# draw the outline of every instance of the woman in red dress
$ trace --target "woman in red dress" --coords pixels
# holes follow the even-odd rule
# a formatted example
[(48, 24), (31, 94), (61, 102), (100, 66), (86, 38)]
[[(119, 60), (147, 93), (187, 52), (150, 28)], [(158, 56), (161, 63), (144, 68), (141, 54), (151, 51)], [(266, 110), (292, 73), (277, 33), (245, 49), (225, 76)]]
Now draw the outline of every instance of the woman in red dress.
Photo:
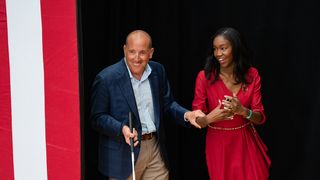
[(264, 180), (268, 179), (269, 175), (270, 160), (267, 154), (267, 149), (254, 128), (254, 125), (259, 125), (265, 122), (266, 119), (261, 99), (260, 85), (260, 77), (257, 69), (251, 66), (247, 48), (239, 32), (232, 28), (223, 28), (218, 30), (211, 40), (213, 47), (209, 57), (203, 70), (199, 72), (196, 81), (194, 99), (192, 105), (194, 110), (201, 110), (208, 115), (197, 119), (198, 124), (204, 127), (208, 126), (206, 138), (206, 160), (210, 179), (215, 180)]

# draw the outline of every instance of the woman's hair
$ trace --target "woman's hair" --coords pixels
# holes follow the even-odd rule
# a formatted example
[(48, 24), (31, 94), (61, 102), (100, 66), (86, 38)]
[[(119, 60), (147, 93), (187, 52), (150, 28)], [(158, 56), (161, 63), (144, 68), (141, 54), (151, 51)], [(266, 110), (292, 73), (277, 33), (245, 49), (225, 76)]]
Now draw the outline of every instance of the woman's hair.
[(235, 64), (234, 72), (236, 84), (242, 83), (245, 84), (250, 84), (250, 80), (246, 78), (246, 75), (248, 70), (251, 66), (249, 51), (246, 44), (241, 35), (238, 31), (233, 28), (229, 27), (225, 27), (218, 30), (217, 31), (210, 39), (209, 53), (207, 57), (206, 62), (204, 69), (205, 75), (208, 80), (212, 79), (212, 83), (214, 83), (219, 77), (220, 69), (220, 65), (217, 59), (214, 57), (213, 52), (213, 43), (214, 39), (218, 36), (222, 36), (223, 37), (230, 42), (230, 43), (232, 47), (232, 51), (233, 61)]

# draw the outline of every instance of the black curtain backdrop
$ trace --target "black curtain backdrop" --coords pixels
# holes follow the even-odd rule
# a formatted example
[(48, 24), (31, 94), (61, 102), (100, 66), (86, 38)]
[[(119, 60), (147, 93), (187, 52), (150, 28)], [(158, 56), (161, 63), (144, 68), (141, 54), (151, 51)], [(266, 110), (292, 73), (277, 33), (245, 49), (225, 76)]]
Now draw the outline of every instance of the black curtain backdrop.
[[(82, 117), (82, 163), (83, 179), (90, 180), (102, 179), (97, 169), (98, 153), (97, 147), (98, 135), (91, 129), (89, 117), (89, 108), (90, 88), (95, 75), (105, 67), (119, 61), (123, 56), (122, 47), (129, 32), (136, 29), (146, 30), (152, 36), (155, 52), (153, 60), (162, 63), (166, 68), (175, 98), (179, 103), (187, 108), (191, 108), (193, 98), (194, 84), (197, 73), (203, 68), (206, 54), (210, 44), (209, 39), (218, 28), (225, 26), (232, 26), (239, 30), (244, 36), (254, 54), (255, 60), (254, 64), (259, 70), (262, 80), (262, 88), (263, 102), (268, 119), (264, 125), (258, 127), (258, 131), (269, 149), (272, 161), (270, 179), (320, 179), (320, 149), (319, 132), (320, 124), (319, 109), (320, 105), (319, 82), (320, 73), (319, 40), (319, 7), (315, 1), (306, 0), (302, 1), (282, 0), (250, 0), (246, 1), (228, 0), (221, 1), (211, 0), (200, 1), (184, 0), (173, 1), (169, 0), (153, 1), (141, 0), (109, 0), (103, 1), (93, 0), (89, 1), (78, 0), (78, 22), (80, 29), (80, 51), (82, 86), (81, 106), (83, 110)], [(168, 118), (166, 122), (167, 132), (167, 144), (171, 166), (170, 179), (209, 179), (205, 162), (204, 145), (206, 129), (198, 130), (193, 128), (185, 129), (172, 123)]]

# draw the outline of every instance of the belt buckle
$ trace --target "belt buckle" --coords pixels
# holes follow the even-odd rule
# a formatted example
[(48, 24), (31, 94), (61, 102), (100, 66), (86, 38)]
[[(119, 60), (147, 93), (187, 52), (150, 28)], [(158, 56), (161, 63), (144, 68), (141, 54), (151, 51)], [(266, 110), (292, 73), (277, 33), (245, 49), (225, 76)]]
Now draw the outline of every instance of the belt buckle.
[(142, 135), (142, 140), (149, 140), (153, 138), (154, 137), (154, 133), (152, 131), (151, 133), (145, 134)]

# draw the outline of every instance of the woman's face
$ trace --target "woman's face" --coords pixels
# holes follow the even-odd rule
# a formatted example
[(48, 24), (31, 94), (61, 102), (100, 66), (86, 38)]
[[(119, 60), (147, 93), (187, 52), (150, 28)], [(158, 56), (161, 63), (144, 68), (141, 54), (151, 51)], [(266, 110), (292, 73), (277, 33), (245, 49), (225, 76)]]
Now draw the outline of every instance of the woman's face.
[(229, 41), (222, 36), (221, 35), (216, 37), (215, 36), (213, 43), (213, 54), (220, 64), (221, 69), (222, 68), (226, 68), (232, 66), (233, 64), (232, 46), (231, 45)]

